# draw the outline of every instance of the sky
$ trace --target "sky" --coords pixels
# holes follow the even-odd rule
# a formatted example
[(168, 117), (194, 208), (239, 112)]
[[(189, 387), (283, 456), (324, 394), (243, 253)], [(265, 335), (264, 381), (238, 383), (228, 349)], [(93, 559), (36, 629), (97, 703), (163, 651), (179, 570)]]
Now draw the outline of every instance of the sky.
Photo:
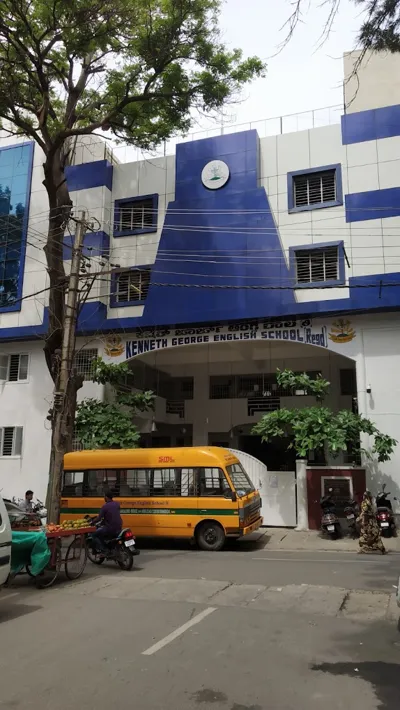
[[(240, 48), (245, 56), (257, 55), (268, 64), (266, 77), (258, 80), (244, 88), (240, 101), (226, 108), (223, 119), (228, 131), (230, 126), (282, 116), (297, 114), (283, 120), (283, 132), (310, 128), (311, 110), (343, 105), (343, 53), (354, 49), (361, 20), (360, 8), (351, 0), (341, 0), (340, 9), (328, 39), (321, 44), (320, 39), (328, 14), (328, 8), (323, 6), (323, 0), (304, 0), (304, 13), (289, 43), (279, 52), (279, 48), (287, 34), (287, 28), (282, 27), (291, 15), (294, 0), (224, 0), (220, 23), (223, 41), (229, 49)], [(190, 133), (196, 133), (198, 138), (214, 135), (219, 129), (219, 125), (200, 117)], [(137, 150), (120, 146), (115, 152), (118, 159), (124, 162), (151, 157)], [(315, 125), (326, 125), (340, 118), (341, 109), (335, 112), (319, 111), (314, 114)], [(255, 125), (260, 136), (277, 134), (281, 131), (279, 120)], [(166, 152), (171, 155), (178, 140), (169, 142)], [(297, 116), (301, 112), (308, 112), (306, 116)]]
[(221, 27), (225, 43), (230, 47), (240, 47), (247, 56), (256, 54), (268, 63), (268, 70), (266, 78), (258, 80), (244, 90), (242, 103), (232, 109), (238, 122), (243, 122), (294, 113), (343, 103), (342, 82), (343, 71), (342, 54), (355, 48), (358, 29), (361, 23), (360, 9), (350, 0), (341, 0), (340, 11), (335, 21), (330, 37), (318, 48), (320, 38), (328, 12), (320, 0), (304, 0), (305, 13), (290, 42), (277, 54), (278, 49), (287, 34), (287, 29), (281, 29), (291, 13), (292, 0), (226, 0), (221, 19)]

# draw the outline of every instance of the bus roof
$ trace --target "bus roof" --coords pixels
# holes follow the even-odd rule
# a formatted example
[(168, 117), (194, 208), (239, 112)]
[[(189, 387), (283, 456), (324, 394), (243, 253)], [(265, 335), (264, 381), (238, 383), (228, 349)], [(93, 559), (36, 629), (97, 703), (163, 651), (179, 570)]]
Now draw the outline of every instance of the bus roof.
[(64, 457), (64, 470), (76, 470), (115, 468), (114, 469), (174, 467), (193, 467), (197, 466), (212, 467), (220, 467), (239, 462), (236, 456), (226, 449), (213, 446), (206, 446), (202, 447), (150, 448), (126, 449), (108, 449), (90, 450), (67, 453)]

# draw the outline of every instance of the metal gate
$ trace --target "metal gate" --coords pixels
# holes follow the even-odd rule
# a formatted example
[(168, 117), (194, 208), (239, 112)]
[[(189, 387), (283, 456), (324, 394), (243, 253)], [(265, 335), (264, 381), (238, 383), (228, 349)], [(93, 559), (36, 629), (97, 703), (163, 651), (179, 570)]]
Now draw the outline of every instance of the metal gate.
[(296, 484), (294, 471), (268, 471), (267, 466), (254, 457), (244, 452), (233, 449), (228, 449), (239, 459), (252, 481), (255, 487), (259, 490), (262, 501), (262, 513), (265, 526), (290, 527), (295, 527), (297, 523), (296, 498)]

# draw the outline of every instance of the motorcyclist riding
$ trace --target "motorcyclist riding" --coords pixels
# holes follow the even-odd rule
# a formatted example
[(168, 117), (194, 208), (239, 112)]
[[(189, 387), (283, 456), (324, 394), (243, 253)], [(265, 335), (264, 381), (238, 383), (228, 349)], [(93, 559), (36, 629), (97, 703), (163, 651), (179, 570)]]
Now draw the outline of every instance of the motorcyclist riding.
[(105, 554), (106, 552), (105, 538), (113, 538), (119, 535), (122, 529), (122, 520), (120, 512), (120, 504), (113, 500), (113, 495), (111, 491), (107, 490), (104, 495), (105, 503), (102, 507), (98, 516), (92, 521), (93, 525), (101, 521), (102, 525), (93, 533), (92, 538), (99, 552)]

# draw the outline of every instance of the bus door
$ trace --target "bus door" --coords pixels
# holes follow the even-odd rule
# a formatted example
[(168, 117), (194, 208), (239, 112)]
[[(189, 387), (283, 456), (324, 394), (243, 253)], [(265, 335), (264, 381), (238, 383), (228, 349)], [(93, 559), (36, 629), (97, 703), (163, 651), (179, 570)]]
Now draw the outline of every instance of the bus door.
[(232, 501), (232, 491), (225, 475), (221, 468), (204, 467), (199, 469), (199, 492), (198, 505), (199, 515), (203, 518), (217, 519), (228, 533), (239, 528), (238, 504)]

